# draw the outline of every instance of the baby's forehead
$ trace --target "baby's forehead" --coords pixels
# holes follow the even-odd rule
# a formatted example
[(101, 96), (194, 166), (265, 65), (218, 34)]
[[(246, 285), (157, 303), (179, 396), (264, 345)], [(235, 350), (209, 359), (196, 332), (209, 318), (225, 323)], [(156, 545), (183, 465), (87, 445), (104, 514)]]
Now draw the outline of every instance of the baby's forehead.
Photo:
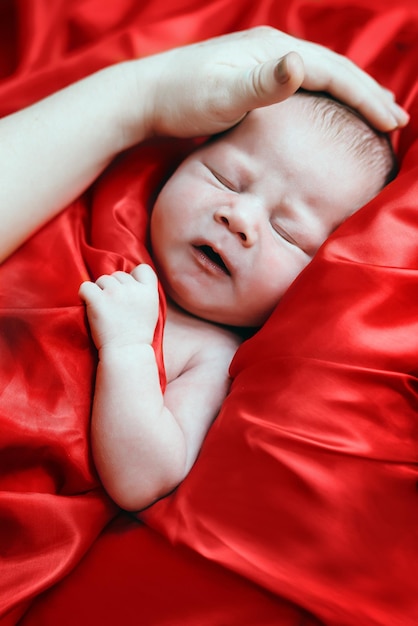
[(297, 144), (305, 143), (306, 147), (317, 145), (325, 140), (322, 131), (306, 117), (305, 102), (299, 95), (295, 94), (284, 101), (265, 107), (261, 107), (249, 112), (243, 120), (235, 126), (221, 134), (212, 138), (206, 145), (209, 149), (213, 146), (222, 155), (224, 149), (236, 153), (240, 152), (265, 161), (269, 165), (268, 158), (274, 158), (274, 153), (289, 154), (293, 152)]
[(311, 120), (307, 116), (307, 109), (314, 109), (313, 102), (308, 98), (304, 98), (297, 93), (285, 100), (265, 107), (261, 107), (248, 112), (243, 120), (217, 138), (220, 143), (228, 141), (232, 137), (236, 140), (238, 139), (249, 142), (254, 138), (254, 134), (266, 140), (279, 140), (283, 134), (297, 133), (302, 125), (306, 134), (315, 136), (319, 129), (311, 123)]
[(221, 140), (230, 133), (240, 134), (245, 132), (247, 126), (256, 118), (260, 122), (265, 122), (267, 132), (279, 131), (284, 128), (288, 129), (290, 123), (296, 131), (301, 124), (308, 131), (324, 133), (332, 140), (336, 142), (347, 139), (354, 134), (365, 133), (373, 135), (379, 134), (371, 128), (368, 123), (355, 112), (345, 105), (324, 93), (312, 92), (299, 90), (287, 99), (277, 103), (250, 111), (242, 121), (221, 136)]
[(220, 141), (227, 140), (232, 136), (235, 141), (239, 141), (244, 148), (256, 139), (252, 133), (258, 133), (259, 137), (273, 147), (272, 142), (277, 141), (279, 146), (286, 145), (288, 150), (292, 150), (291, 135), (300, 140), (302, 134), (307, 145), (317, 146), (330, 151), (331, 156), (334, 149), (335, 158), (340, 161), (352, 161), (362, 168), (366, 168), (382, 187), (393, 178), (396, 171), (396, 159), (388, 136), (375, 130), (364, 118), (344, 104), (323, 93), (311, 92), (300, 90), (282, 102), (250, 111), (242, 122), (219, 138)]

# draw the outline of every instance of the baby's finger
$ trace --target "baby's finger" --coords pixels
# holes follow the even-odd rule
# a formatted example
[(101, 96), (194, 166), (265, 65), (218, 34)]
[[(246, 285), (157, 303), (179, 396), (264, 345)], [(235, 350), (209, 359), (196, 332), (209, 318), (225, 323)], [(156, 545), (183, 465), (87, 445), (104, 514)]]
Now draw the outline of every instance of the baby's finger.
[(150, 265), (144, 263), (139, 265), (138, 265), (132, 270), (131, 275), (139, 282), (149, 285), (154, 285), (157, 287), (158, 280), (155, 272)]
[(88, 302), (95, 298), (95, 297), (101, 290), (99, 286), (94, 283), (90, 281), (84, 281), (80, 286), (78, 294), (81, 299), (85, 302)]
[(114, 287), (117, 282), (119, 282), (113, 275), (109, 275), (105, 274), (101, 276), (96, 280), (95, 284), (103, 290), (107, 288), (111, 288), (113, 285)]
[(113, 278), (121, 284), (128, 284), (132, 281), (132, 277), (129, 273), (122, 271), (119, 270), (112, 273), (111, 277)]

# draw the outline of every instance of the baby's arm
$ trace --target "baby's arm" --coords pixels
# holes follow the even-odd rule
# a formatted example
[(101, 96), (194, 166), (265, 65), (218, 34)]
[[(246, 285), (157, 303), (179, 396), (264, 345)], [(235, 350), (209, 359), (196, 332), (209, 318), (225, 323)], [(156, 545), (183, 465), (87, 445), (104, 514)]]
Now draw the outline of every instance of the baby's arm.
[(99, 360), (92, 414), (92, 447), (97, 470), (108, 493), (121, 507), (130, 510), (140, 510), (174, 489), (187, 474), (195, 460), (204, 437), (226, 394), (229, 386), (228, 371), (229, 363), (238, 345), (238, 341), (223, 342), (203, 361), (198, 358), (190, 361), (182, 374), (168, 385), (164, 397), (160, 388), (159, 375), (152, 343), (158, 312), (157, 277), (148, 265), (139, 265), (131, 275), (121, 272), (99, 278), (96, 283), (83, 283), (79, 294), (85, 300), (93, 338), (99, 352)]
[(182, 137), (210, 135), (222, 131), (236, 123), (251, 109), (287, 99), (299, 86), (314, 90), (326, 90), (360, 111), (379, 129), (388, 130), (407, 122), (407, 116), (393, 102), (393, 97), (370, 77), (348, 60), (319, 45), (297, 39), (272, 28), (261, 27), (212, 39), (137, 60), (119, 63), (98, 72), (25, 109), (0, 120), (0, 262), (46, 221), (51, 218), (84, 190), (119, 152), (155, 135), (168, 135)]

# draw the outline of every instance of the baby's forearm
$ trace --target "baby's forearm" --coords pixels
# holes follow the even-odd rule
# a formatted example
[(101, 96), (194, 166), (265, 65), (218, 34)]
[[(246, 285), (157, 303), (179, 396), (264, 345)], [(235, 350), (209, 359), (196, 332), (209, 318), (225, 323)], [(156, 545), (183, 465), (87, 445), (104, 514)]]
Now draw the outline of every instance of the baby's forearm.
[(95, 463), (103, 484), (111, 497), (123, 508), (130, 510), (140, 510), (171, 491), (184, 478), (186, 461), (186, 449), (184, 436), (174, 417), (165, 407), (159, 381), (159, 374), (152, 346), (145, 344), (101, 351), (98, 369), (92, 419), (92, 444)]

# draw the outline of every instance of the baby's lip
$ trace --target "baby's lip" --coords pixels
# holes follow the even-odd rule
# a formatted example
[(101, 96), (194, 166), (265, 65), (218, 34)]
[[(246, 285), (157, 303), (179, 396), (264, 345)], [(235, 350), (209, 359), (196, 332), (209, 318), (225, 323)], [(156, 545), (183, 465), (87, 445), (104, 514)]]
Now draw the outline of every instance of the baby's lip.
[(227, 261), (223, 255), (212, 245), (208, 243), (202, 243), (193, 245), (194, 249), (200, 253), (211, 265), (217, 268), (221, 271), (228, 276), (231, 276), (231, 272), (228, 266)]

